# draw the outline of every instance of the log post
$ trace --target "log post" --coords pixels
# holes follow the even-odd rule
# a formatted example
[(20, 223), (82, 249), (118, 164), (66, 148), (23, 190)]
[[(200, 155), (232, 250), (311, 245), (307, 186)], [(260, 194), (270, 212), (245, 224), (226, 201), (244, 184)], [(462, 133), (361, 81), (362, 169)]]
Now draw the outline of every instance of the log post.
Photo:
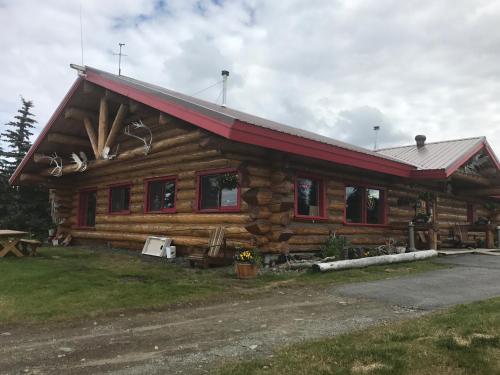
[(120, 106), (118, 110), (110, 130), (109, 134), (105, 143), (104, 148), (109, 147), (110, 149), (113, 145), (115, 140), (123, 126), (124, 121), (125, 117), (126, 116), (128, 111), (128, 107), (124, 104), (120, 104)]
[(100, 100), (99, 118), (98, 137), (98, 152), (101, 156), (105, 145), (108, 133), (108, 104), (106, 98), (102, 97)]
[(84, 125), (91, 144), (94, 153), (95, 159), (99, 159), (99, 154), (97, 141), (97, 137), (96, 135), (90, 119), (89, 117), (85, 117), (83, 121), (84, 121)]

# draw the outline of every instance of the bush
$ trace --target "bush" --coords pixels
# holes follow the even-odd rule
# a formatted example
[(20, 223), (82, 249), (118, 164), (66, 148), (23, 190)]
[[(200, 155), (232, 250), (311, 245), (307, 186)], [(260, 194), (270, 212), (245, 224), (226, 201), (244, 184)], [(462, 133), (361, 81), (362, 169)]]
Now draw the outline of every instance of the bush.
[(321, 254), (323, 258), (330, 257), (335, 257), (335, 259), (342, 259), (344, 250), (348, 246), (348, 242), (345, 236), (338, 236), (334, 233), (327, 238), (325, 244), (322, 248)]

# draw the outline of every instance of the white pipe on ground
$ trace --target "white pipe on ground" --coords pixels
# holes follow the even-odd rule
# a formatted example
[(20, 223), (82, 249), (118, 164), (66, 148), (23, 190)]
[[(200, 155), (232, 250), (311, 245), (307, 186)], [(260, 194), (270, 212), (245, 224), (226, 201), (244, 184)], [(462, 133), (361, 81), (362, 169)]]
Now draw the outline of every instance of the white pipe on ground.
[(423, 251), (419, 251), (401, 254), (386, 255), (350, 260), (346, 260), (322, 263), (315, 263), (312, 267), (314, 271), (322, 272), (342, 270), (353, 268), (362, 268), (373, 265), (378, 265), (413, 261), (426, 259), (437, 256), (438, 252), (434, 250), (425, 250)]

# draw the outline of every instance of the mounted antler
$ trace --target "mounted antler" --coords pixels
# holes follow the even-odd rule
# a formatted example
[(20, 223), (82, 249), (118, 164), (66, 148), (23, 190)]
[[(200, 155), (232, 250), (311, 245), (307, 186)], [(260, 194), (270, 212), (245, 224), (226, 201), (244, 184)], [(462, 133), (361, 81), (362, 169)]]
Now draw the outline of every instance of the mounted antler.
[[(144, 144), (144, 155), (148, 155), (150, 151), (152, 142), (152, 133), (149, 127), (146, 126), (143, 122), (139, 120), (140, 121), (134, 122), (133, 122), (129, 125), (125, 126), (124, 133), (129, 136), (137, 139), (143, 142)], [(148, 135), (141, 137), (132, 133), (132, 130), (137, 130), (139, 129), (145, 129), (149, 134), (149, 138), (148, 140)]]

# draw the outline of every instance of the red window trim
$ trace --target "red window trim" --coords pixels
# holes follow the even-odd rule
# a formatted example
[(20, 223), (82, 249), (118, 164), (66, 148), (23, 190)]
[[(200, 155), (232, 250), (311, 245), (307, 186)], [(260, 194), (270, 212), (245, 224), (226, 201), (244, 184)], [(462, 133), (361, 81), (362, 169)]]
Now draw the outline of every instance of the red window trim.
[[(379, 186), (361, 183), (352, 182), (354, 183), (345, 183), (344, 188), (344, 201), (345, 201), (343, 217), (343, 225), (348, 226), (355, 226), (378, 227), (383, 227), (388, 225), (388, 211), (387, 192), (386, 188)], [(349, 187), (356, 187), (363, 188), (365, 193), (362, 197), (363, 199), (362, 206), (365, 207), (366, 201), (366, 189), (376, 189), (381, 191), (383, 203), (381, 217), (382, 215), (382, 223), (378, 224), (367, 223), (367, 214), (366, 210), (363, 210), (362, 215), (362, 222), (358, 223), (353, 223), (347, 222), (347, 205), (346, 201), (347, 197), (345, 191)]]
[(201, 201), (201, 177), (205, 176), (222, 174), (227, 173), (237, 173), (239, 182), (241, 182), (241, 173), (238, 169), (234, 168), (224, 168), (222, 169), (213, 169), (196, 172), (196, 181), (195, 204), (195, 211), (201, 213), (233, 212), (239, 212), (241, 209), (241, 185), (242, 184), (238, 183), (237, 190), (237, 205), (230, 207), (220, 207), (216, 209), (200, 209)]
[[(323, 177), (317, 175), (305, 173), (297, 173), (294, 178), (294, 219), (298, 220), (315, 221), (321, 221), (328, 220), (327, 207), (327, 198), (326, 179)], [(298, 192), (297, 179), (300, 178), (308, 178), (320, 182), (319, 203), (319, 211), (320, 215), (316, 216), (300, 215), (298, 212)]]
[[(124, 215), (129, 214), (131, 213), (131, 209), (132, 183), (130, 182), (121, 182), (123, 183), (111, 184), (113, 185), (108, 185), (108, 214), (111, 215)], [(129, 194), (128, 210), (116, 211), (111, 211), (112, 195), (112, 189), (116, 188), (120, 188), (118, 187), (127, 187), (130, 189)]]
[[(82, 203), (82, 194), (87, 193), (94, 192), (95, 190), (96, 194), (96, 199), (98, 190), (97, 187), (88, 187), (90, 188), (86, 188), (78, 190), (78, 196), (77, 217), (77, 223), (74, 227), (74, 228), (81, 229), (90, 229), (94, 230), (96, 226), (92, 226), (82, 225), (82, 223), (86, 222), (87, 217), (86, 216), (86, 211), (85, 214), (85, 220), (83, 220)], [(97, 213), (96, 211), (96, 215), (97, 217)]]
[[(176, 175), (170, 175), (168, 176), (164, 176), (148, 178), (144, 180), (144, 213), (153, 214), (176, 213), (176, 209), (178, 186), (178, 179)], [(170, 208), (163, 208), (159, 210), (154, 211), (149, 209), (149, 186), (150, 182), (154, 182), (156, 181), (173, 181), (175, 184), (174, 207)]]

